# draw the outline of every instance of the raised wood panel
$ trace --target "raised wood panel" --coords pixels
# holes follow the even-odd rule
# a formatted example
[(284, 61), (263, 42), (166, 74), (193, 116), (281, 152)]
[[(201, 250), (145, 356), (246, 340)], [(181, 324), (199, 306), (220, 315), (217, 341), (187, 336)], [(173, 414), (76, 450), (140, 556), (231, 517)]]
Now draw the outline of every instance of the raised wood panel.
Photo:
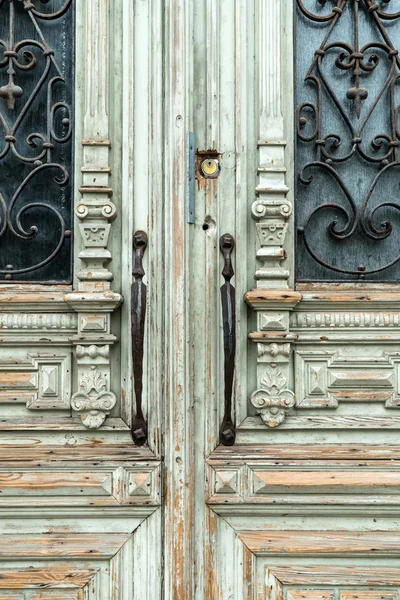
[(21, 407), (16, 415), (16, 405), (22, 404), (30, 411), (34, 410), (71, 411), (70, 403), (72, 384), (71, 351), (58, 349), (51, 353), (47, 350), (40, 353), (21, 351), (17, 349), (14, 353), (9, 352), (0, 354), (0, 416), (16, 416), (24, 412), (28, 415)]
[(125, 464), (131, 465), (138, 462), (148, 466), (154, 459), (154, 455), (147, 446), (140, 448), (129, 441), (125, 443), (106, 443), (105, 439), (89, 443), (61, 445), (43, 443), (39, 440), (28, 437), (26, 441), (22, 440), (19, 445), (12, 444), (0, 444), (1, 468), (11, 468), (23, 465), (30, 469), (39, 466), (71, 467), (86, 464), (86, 468), (97, 467), (103, 468)]
[(287, 600), (334, 600), (334, 590), (310, 590), (290, 589), (287, 593)]
[(3, 534), (0, 539), (0, 560), (5, 561), (25, 558), (87, 558), (104, 558), (111, 559), (129, 539), (130, 534), (121, 533), (85, 534), (49, 534), (39, 535)]
[(365, 566), (326, 564), (324, 566), (320, 564), (304, 565), (295, 564), (293, 565), (277, 565), (273, 567), (274, 577), (284, 584), (289, 585), (306, 585), (315, 586), (319, 585), (334, 586), (340, 585), (347, 586), (372, 586), (381, 587), (386, 585), (393, 586), (400, 586), (400, 574), (398, 568), (381, 565), (375, 566), (372, 564)]
[(55, 588), (59, 587), (68, 588), (76, 588), (80, 589), (86, 586), (95, 575), (97, 571), (92, 569), (75, 569), (70, 566), (65, 566), (54, 565), (50, 568), (6, 569), (0, 569), (0, 588), (14, 589), (27, 589), (37, 587)]
[(394, 571), (383, 567), (380, 575), (377, 567), (366, 568), (357, 566), (351, 567), (336, 567), (332, 565), (320, 564), (312, 567), (292, 566), (287, 567), (273, 566), (266, 566), (265, 584), (265, 593), (261, 596), (267, 600), (332, 600), (336, 598), (340, 600), (396, 600), (399, 596), (398, 577)]
[(137, 506), (143, 505), (156, 507), (159, 503), (160, 485), (160, 464), (156, 461), (133, 466), (127, 465), (105, 469), (100, 465), (90, 466), (90, 469), (66, 469), (64, 465), (57, 470), (42, 469), (38, 471), (17, 471), (10, 467), (8, 471), (0, 472), (0, 508), (22, 506), (26, 508), (36, 506), (88, 506), (92, 507), (126, 505)]
[[(316, 456), (313, 461), (311, 452), (305, 454), (310, 460), (296, 459), (297, 454), (295, 446), (291, 460), (278, 450), (275, 458), (264, 448), (265, 459), (261, 460), (262, 452), (259, 453), (259, 460), (249, 459), (236, 455), (236, 459), (214, 460), (214, 455), (208, 460), (208, 491), (207, 500), (218, 513), (229, 514), (229, 505), (241, 504), (243, 513), (248, 505), (257, 505), (260, 511), (268, 506), (277, 505), (319, 505), (323, 511), (328, 506), (353, 506), (355, 512), (358, 506), (400, 506), (400, 462), (396, 460), (346, 460), (333, 457), (328, 461)], [(250, 455), (255, 458), (256, 453)]]
[(400, 538), (397, 532), (382, 532), (378, 531), (370, 532), (326, 531), (300, 531), (240, 531), (240, 537), (244, 544), (253, 552), (257, 554), (278, 556), (297, 555), (320, 556), (324, 555), (341, 557), (350, 556), (375, 557), (380, 556), (392, 556), (396, 557), (400, 555)]
[[(397, 352), (377, 342), (371, 349), (359, 344), (348, 344), (338, 349), (325, 343), (318, 349), (314, 346), (298, 346), (295, 350), (295, 380), (296, 408), (338, 408), (340, 402), (374, 402), (381, 401), (386, 402), (386, 407), (397, 406), (399, 391), (399, 360)], [(353, 412), (356, 417), (359, 411), (355, 408)]]
[(339, 596), (340, 600), (396, 600), (398, 597), (398, 591), (382, 590), (383, 591), (373, 590), (342, 590), (341, 588)]
[(19, 495), (24, 496), (31, 495), (35, 493), (43, 496), (48, 495), (68, 495), (72, 496), (77, 494), (82, 495), (97, 495), (104, 496), (111, 495), (112, 491), (112, 473), (86, 472), (67, 473), (53, 472), (55, 473), (42, 472), (38, 473), (28, 472), (22, 473), (10, 472), (8, 473), (0, 473), (0, 492), (2, 497)]
[[(133, 573), (135, 568), (132, 558), (133, 534), (111, 534), (69, 534), (33, 536), (29, 534), (7, 536), (3, 535), (4, 544), (0, 557), (3, 567), (0, 571), (0, 598), (7, 598), (10, 594), (12, 599), (27, 600), (96, 600), (100, 598), (107, 600), (132, 600)], [(35, 562), (34, 567), (29, 564), (30, 560)], [(130, 568), (127, 568), (130, 560)]]
[(209, 457), (209, 461), (238, 461), (243, 463), (255, 460), (287, 461), (296, 462), (304, 460), (317, 461), (363, 461), (374, 461), (381, 460), (400, 461), (400, 445), (390, 444), (376, 444), (370, 443), (359, 444), (327, 443), (308, 443), (283, 445), (273, 444), (239, 444), (229, 447), (220, 445)]

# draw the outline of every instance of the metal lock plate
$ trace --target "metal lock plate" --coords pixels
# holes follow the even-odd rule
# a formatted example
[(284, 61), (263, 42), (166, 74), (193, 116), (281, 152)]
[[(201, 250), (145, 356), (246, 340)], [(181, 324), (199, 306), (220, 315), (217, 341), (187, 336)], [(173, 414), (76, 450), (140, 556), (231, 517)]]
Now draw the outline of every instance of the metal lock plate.
[(218, 159), (210, 157), (204, 159), (201, 163), (200, 168), (202, 174), (204, 178), (209, 179), (214, 179), (218, 177), (221, 171), (221, 165)]

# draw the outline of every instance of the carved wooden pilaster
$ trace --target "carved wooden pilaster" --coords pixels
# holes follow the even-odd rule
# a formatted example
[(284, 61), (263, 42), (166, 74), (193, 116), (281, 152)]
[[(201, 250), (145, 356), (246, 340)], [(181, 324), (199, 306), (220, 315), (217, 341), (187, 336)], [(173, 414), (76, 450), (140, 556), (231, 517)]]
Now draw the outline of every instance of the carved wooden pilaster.
[(83, 112), (83, 163), (81, 170), (80, 198), (77, 203), (75, 210), (81, 236), (81, 250), (78, 257), (84, 265), (77, 271), (78, 291), (68, 294), (65, 299), (78, 314), (78, 335), (71, 339), (76, 348), (77, 374), (77, 391), (72, 398), (72, 407), (79, 415), (87, 428), (99, 428), (115, 405), (117, 398), (110, 388), (110, 348), (117, 340), (110, 332), (110, 315), (121, 304), (122, 296), (110, 290), (113, 275), (108, 266), (113, 257), (108, 247), (112, 223), (118, 213), (112, 198), (110, 155), (111, 147), (108, 102), (110, 86), (110, 64), (109, 48), (110, 10), (112, 3), (108, 0), (88, 0), (81, 18), (85, 24), (82, 60), (84, 64), (81, 83), (84, 89), (85, 106)]
[(283, 81), (284, 45), (283, 33), (286, 28), (285, 20), (287, 16), (281, 3), (274, 0), (260, 0), (258, 4), (259, 16), (259, 91), (260, 103), (259, 156), (258, 179), (256, 189), (256, 199), (252, 207), (252, 215), (256, 223), (258, 247), (256, 258), (261, 264), (256, 270), (257, 290), (246, 294), (246, 301), (257, 313), (257, 331), (249, 335), (257, 345), (257, 372), (258, 388), (251, 396), (251, 402), (267, 426), (275, 427), (283, 421), (288, 410), (295, 405), (295, 397), (290, 388), (291, 346), (292, 337), (289, 332), (289, 313), (302, 297), (289, 289), (290, 272), (287, 251), (287, 238), (292, 212), (292, 203), (288, 196), (290, 191), (286, 179), (286, 167), (288, 160), (286, 153), (286, 130), (285, 117), (291, 110), (292, 101), (284, 91)]

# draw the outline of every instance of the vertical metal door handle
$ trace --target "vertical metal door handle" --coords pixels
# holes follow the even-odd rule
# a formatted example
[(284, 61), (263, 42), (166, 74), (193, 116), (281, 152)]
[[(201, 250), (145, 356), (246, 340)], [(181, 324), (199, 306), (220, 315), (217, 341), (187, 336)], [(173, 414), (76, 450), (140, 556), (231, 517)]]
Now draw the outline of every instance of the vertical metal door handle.
[(224, 346), (224, 415), (220, 430), (220, 443), (227, 446), (233, 445), (235, 441), (236, 431), (232, 418), (232, 397), (235, 361), (236, 344), (235, 329), (236, 316), (235, 315), (235, 289), (230, 281), (234, 274), (232, 263), (232, 252), (235, 244), (234, 239), (230, 234), (223, 234), (220, 239), (220, 248), (224, 258), (224, 266), (222, 274), (225, 279), (225, 283), (221, 286), (221, 297), (223, 320)]
[(146, 313), (147, 287), (143, 282), (143, 278), (145, 274), (143, 267), (143, 258), (148, 242), (148, 235), (143, 231), (136, 231), (133, 236), (133, 244), (134, 260), (133, 273), (134, 281), (131, 287), (131, 319), (132, 353), (134, 384), (134, 389), (136, 401), (136, 416), (132, 426), (132, 435), (134, 443), (139, 446), (143, 445), (147, 440), (147, 424), (144, 418), (142, 406), (143, 377), (144, 338)]

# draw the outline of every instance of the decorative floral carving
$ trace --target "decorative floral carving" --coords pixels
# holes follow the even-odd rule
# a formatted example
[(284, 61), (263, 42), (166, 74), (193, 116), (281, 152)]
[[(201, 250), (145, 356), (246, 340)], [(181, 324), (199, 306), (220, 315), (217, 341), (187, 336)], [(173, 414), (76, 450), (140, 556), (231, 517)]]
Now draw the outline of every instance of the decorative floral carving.
[(262, 388), (255, 391), (251, 397), (251, 403), (258, 409), (257, 411), (260, 415), (264, 423), (270, 427), (275, 427), (281, 424), (284, 420), (286, 415), (286, 411), (295, 405), (295, 397), (292, 391), (287, 388), (287, 380), (279, 370), (275, 368), (271, 373), (267, 373), (261, 381)]
[(116, 403), (116, 397), (114, 393), (108, 390), (108, 383), (107, 379), (97, 367), (92, 365), (89, 371), (83, 371), (79, 382), (80, 390), (72, 398), (71, 404), (73, 409), (81, 414), (81, 418), (84, 425), (90, 429), (99, 428), (104, 422), (107, 416)]

